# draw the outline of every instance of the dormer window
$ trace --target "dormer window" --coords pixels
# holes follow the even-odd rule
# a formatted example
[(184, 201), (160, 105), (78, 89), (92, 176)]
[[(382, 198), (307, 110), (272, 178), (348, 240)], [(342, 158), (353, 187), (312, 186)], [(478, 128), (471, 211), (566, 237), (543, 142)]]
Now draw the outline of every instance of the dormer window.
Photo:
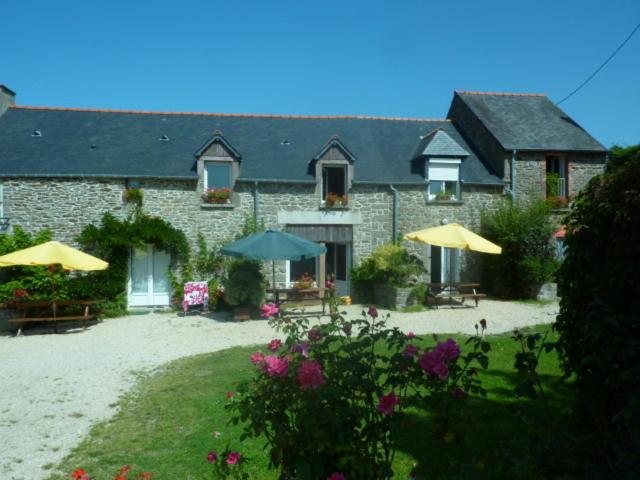
[(320, 203), (321, 207), (348, 207), (348, 202), (349, 190), (352, 184), (354, 171), (353, 162), (355, 158), (337, 136), (333, 136), (324, 146), (321, 150), (312, 160), (315, 164), (315, 175), (318, 182), (317, 191), (320, 196)]
[(202, 199), (205, 204), (233, 204), (233, 189), (235, 181), (239, 174), (240, 155), (223, 136), (221, 131), (216, 131), (202, 147), (195, 153), (198, 163), (197, 167), (200, 179), (200, 188), (202, 192)]
[(429, 201), (460, 201), (460, 160), (438, 159), (429, 159), (428, 164), (428, 197)]

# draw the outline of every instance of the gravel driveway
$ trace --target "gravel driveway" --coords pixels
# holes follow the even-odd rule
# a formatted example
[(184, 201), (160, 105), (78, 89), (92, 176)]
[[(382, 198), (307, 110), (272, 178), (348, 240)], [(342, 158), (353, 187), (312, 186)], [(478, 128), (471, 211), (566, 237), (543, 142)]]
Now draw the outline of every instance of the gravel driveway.
[[(34, 480), (46, 478), (51, 467), (58, 462), (87, 435), (92, 425), (113, 416), (118, 398), (135, 384), (140, 375), (175, 359), (236, 346), (264, 343), (275, 337), (275, 332), (262, 320), (239, 322), (224, 321), (223, 317), (194, 315), (184, 316), (171, 313), (134, 316), (104, 320), (83, 330), (73, 328), (55, 336), (50, 329), (27, 330), (21, 338), (0, 332), (0, 472), (2, 480)], [(518, 327), (554, 322), (558, 309), (557, 302), (543, 306), (485, 300), (476, 308), (445, 308), (412, 314), (391, 312), (391, 325), (417, 333), (475, 333), (474, 324), (484, 317), (488, 323), (487, 334), (502, 333)], [(348, 315), (360, 316), (361, 306), (344, 307)]]

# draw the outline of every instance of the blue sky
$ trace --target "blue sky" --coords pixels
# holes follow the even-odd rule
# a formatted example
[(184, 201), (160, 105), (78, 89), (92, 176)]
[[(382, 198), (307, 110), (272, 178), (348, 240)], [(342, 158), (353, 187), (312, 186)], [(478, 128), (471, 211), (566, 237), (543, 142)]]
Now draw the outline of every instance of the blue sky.
[[(17, 103), (23, 105), (210, 112), (306, 114), (352, 114), (435, 118), (445, 118), (454, 90), (544, 93), (556, 102), (573, 90), (606, 59), (640, 21), (639, 0), (471, 1), (267, 1), (133, 1), (43, 1), (3, 0), (0, 25), (0, 81), (18, 93)], [(605, 145), (640, 143), (640, 30), (610, 63), (590, 83), (560, 106)]]

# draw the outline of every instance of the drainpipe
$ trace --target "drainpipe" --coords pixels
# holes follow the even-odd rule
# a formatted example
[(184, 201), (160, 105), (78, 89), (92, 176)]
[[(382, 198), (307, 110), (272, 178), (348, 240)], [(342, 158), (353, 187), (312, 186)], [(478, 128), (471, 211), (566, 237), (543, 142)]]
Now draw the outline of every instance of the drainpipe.
[(254, 197), (253, 214), (254, 220), (256, 227), (258, 224), (258, 205), (259, 201), (258, 192), (258, 181), (254, 181)]
[(392, 216), (393, 214), (392, 221), (392, 243), (396, 244), (397, 238), (397, 234), (398, 230), (397, 221), (398, 199), (398, 190), (390, 183), (390, 188), (393, 194), (393, 211)]
[(517, 150), (514, 149), (512, 152), (511, 163), (511, 192), (513, 201), (517, 200), (516, 199), (516, 158)]

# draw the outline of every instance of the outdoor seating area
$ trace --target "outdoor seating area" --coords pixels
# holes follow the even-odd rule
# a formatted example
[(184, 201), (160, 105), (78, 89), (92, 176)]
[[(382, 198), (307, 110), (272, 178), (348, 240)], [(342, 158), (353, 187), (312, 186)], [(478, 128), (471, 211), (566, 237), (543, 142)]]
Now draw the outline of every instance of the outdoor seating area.
[(58, 333), (58, 322), (69, 321), (81, 321), (83, 330), (86, 328), (87, 321), (99, 318), (99, 310), (98, 305), (99, 301), (95, 300), (56, 300), (52, 301), (43, 301), (21, 302), (14, 305), (13, 309), (17, 316), (9, 320), (10, 323), (15, 324), (18, 328), (16, 336), (20, 336), (23, 328), (25, 324), (42, 323), (52, 323), (54, 328), (55, 333)]
[(322, 314), (326, 314), (326, 305), (333, 289), (320, 287), (316, 288), (307, 288), (303, 289), (295, 288), (273, 288), (267, 289), (267, 294), (270, 294), (275, 304), (279, 307), (283, 305), (302, 307), (314, 305), (322, 305)]
[(427, 293), (427, 303), (435, 308), (443, 304), (447, 304), (450, 306), (458, 305), (459, 306), (465, 306), (465, 300), (470, 299), (474, 299), (476, 309), (481, 298), (486, 298), (486, 294), (479, 292), (481, 284), (477, 283), (428, 283), (429, 289)]

